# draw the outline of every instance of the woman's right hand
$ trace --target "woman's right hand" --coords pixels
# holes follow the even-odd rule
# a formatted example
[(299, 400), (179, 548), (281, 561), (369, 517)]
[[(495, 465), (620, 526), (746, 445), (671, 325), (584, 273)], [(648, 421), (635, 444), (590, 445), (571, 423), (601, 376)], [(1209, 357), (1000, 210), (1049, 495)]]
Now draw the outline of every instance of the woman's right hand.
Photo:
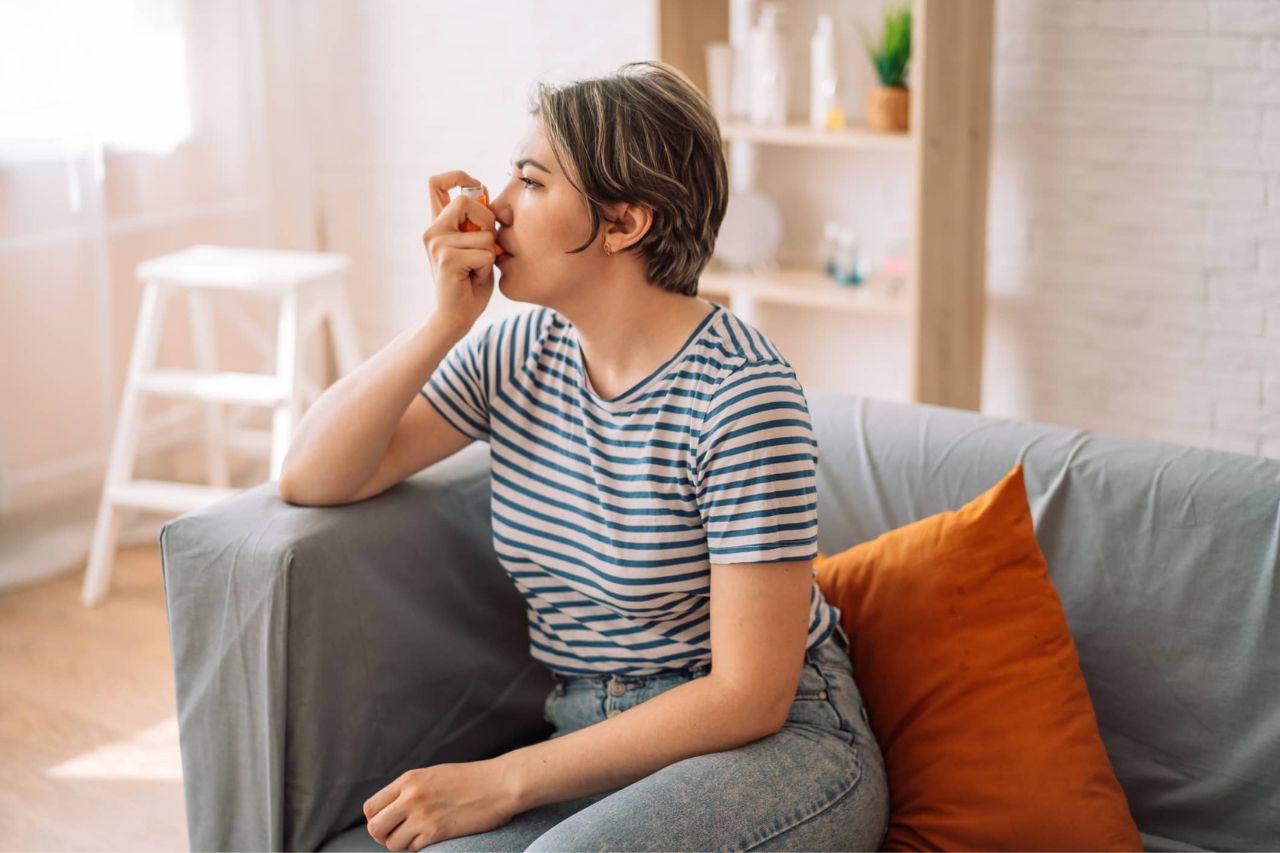
[[(463, 171), (451, 171), (430, 177), (429, 181), (433, 221), (422, 237), (429, 258), (437, 290), (436, 317), (464, 332), (470, 329), (485, 308), (493, 293), (495, 256), (495, 215), (481, 203), (460, 194), (450, 202), (449, 191), (457, 186), (481, 186), (480, 182)], [(463, 232), (460, 227), (467, 219), (480, 227), (479, 231)]]

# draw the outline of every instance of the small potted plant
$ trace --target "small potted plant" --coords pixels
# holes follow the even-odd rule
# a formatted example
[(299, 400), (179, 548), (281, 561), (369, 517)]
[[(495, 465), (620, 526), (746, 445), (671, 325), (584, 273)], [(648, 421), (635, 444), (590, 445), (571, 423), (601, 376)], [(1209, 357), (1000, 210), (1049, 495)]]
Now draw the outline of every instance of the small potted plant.
[(876, 71), (879, 83), (869, 94), (866, 104), (866, 118), (874, 130), (900, 132), (908, 130), (910, 109), (910, 94), (904, 80), (911, 52), (912, 13), (910, 3), (894, 8), (887, 8), (884, 15), (884, 30), (879, 44), (873, 44), (863, 33), (863, 40), (869, 57)]

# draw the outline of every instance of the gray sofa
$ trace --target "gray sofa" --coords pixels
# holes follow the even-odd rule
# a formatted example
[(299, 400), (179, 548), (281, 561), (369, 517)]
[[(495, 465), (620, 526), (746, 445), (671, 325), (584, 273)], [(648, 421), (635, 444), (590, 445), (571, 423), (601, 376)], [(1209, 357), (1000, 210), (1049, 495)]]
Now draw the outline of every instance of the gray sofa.
[[(334, 509), (286, 505), (270, 482), (165, 524), (160, 538), (175, 673), (190, 841), (192, 850), (382, 850), (365, 831), (361, 803), (410, 767), (487, 758), (550, 735), (542, 712), (552, 678), (528, 653), (523, 603), (494, 557), (489, 526), (488, 445), (477, 443), (375, 498)], [(808, 395), (819, 446), (820, 549), (830, 554), (922, 517), (960, 506), (986, 490), (1022, 460), (1039, 540), (1069, 620), (1107, 749), (1148, 850), (1276, 850), (1280, 844), (1280, 461), (990, 418), (976, 413), (812, 391)]]

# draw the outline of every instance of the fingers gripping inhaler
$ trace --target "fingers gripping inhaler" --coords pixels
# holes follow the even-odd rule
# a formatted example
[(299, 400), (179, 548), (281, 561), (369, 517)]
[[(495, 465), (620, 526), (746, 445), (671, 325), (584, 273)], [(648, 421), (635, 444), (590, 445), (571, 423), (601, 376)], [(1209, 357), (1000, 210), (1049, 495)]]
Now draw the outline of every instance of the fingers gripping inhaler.
[[(486, 188), (482, 185), (477, 187), (466, 186), (460, 187), (460, 192), (464, 195), (479, 202), (487, 208), (489, 204)], [(467, 219), (463, 222), (460, 228), (461, 231), (470, 232), (481, 230), (479, 226)], [(500, 257), (506, 253), (502, 246), (495, 241), (495, 257)]]

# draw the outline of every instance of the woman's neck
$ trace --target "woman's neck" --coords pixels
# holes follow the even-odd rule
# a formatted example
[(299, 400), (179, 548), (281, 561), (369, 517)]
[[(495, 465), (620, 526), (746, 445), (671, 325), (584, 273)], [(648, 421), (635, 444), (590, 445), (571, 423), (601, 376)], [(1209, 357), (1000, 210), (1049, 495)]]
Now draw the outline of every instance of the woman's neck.
[(606, 399), (612, 399), (645, 378), (675, 356), (701, 322), (715, 309), (714, 305), (701, 298), (665, 293), (645, 304), (618, 304), (604, 307), (582, 318), (568, 317), (574, 327), (583, 358), (583, 364), (595, 392)]

